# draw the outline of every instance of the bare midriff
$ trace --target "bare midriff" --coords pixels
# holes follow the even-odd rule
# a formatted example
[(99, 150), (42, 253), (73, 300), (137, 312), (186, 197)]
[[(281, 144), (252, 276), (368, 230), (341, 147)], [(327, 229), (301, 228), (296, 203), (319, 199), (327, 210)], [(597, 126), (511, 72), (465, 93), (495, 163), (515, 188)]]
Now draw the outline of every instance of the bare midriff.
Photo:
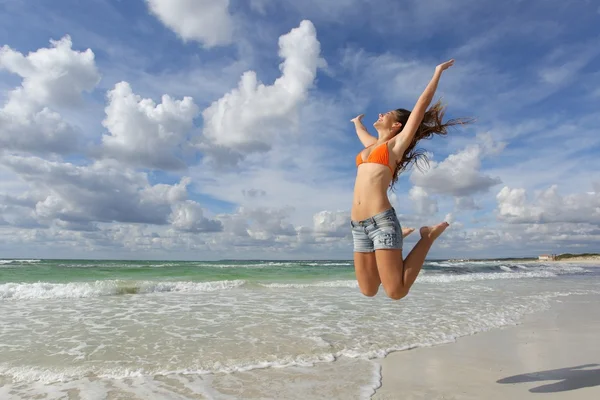
[(357, 169), (357, 173), (354, 190), (353, 203), (351, 213), (351, 219), (355, 221), (364, 220), (389, 209), (392, 207), (387, 195), (388, 188), (391, 182), (392, 176), (390, 169), (384, 165), (373, 163), (366, 163), (360, 165)]

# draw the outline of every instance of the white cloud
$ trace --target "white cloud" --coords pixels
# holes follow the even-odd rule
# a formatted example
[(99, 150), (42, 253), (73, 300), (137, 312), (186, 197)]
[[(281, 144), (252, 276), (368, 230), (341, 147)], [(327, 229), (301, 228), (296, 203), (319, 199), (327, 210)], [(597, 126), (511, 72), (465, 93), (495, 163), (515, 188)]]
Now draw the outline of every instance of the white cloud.
[[(177, 259), (188, 258), (197, 259), (199, 251), (204, 251), (208, 250), (202, 235), (177, 231), (149, 225), (112, 223), (108, 224), (99, 224), (98, 229), (72, 229), (78, 227), (58, 220), (50, 229), (25, 229), (13, 228), (9, 231), (11, 235), (6, 235), (6, 230), (0, 230), (0, 244), (9, 244), (12, 249), (25, 248), (24, 254), (35, 255), (42, 258), (50, 256), (66, 258), (100, 256), (114, 258), (139, 258), (139, 253), (143, 253), (145, 258), (164, 258), (173, 259), (172, 251), (178, 251)], [(189, 251), (185, 257), (181, 256), (184, 251)]]
[(51, 40), (52, 48), (42, 48), (25, 56), (7, 46), (3, 46), (0, 50), (0, 67), (20, 76), (23, 80), (21, 86), (10, 93), (10, 99), (4, 110), (18, 115), (22, 112), (30, 112), (33, 107), (53, 104), (74, 106), (81, 101), (81, 93), (85, 91), (91, 91), (99, 81), (100, 77), (95, 64), (95, 56), (90, 48), (82, 52), (72, 50), (71, 36), (66, 36), (57, 41)]
[(32, 204), (30, 199), (23, 198), (26, 196), (20, 196), (17, 198), (5, 195), (0, 195), (0, 225), (10, 225), (11, 227), (30, 228), (46, 227), (42, 224), (41, 224), (36, 217), (35, 213), (32, 209), (35, 205), (35, 199)]
[(50, 107), (74, 107), (80, 102), (82, 92), (92, 90), (99, 81), (100, 77), (95, 65), (94, 53), (89, 49), (82, 52), (72, 50), (72, 41), (68, 35), (57, 41), (51, 41), (52, 48), (42, 48), (25, 56), (7, 46), (0, 48), (0, 67), (20, 76), (23, 84), (8, 93), (6, 103), (0, 110), (0, 145), (5, 149), (38, 153), (68, 153), (74, 151), (78, 144), (78, 132)]
[(91, 230), (95, 229), (92, 223), (101, 222), (107, 223), (114, 222), (166, 225), (172, 221), (174, 228), (192, 232), (218, 229), (218, 223), (205, 219), (196, 203), (187, 200), (187, 187), (190, 183), (190, 178), (183, 178), (178, 184), (172, 185), (160, 184), (150, 185), (146, 174), (125, 169), (118, 163), (107, 161), (97, 162), (88, 166), (79, 166), (68, 163), (53, 162), (34, 157), (5, 156), (0, 161), (21, 176), (35, 191), (17, 198), (9, 196), (4, 196), (8, 201), (33, 210), (36, 219), (45, 224), (62, 221), (59, 225), (64, 228), (74, 228), (78, 230)]
[(598, 191), (574, 194), (563, 196), (559, 194), (557, 185), (552, 185), (548, 189), (538, 192), (532, 202), (528, 203), (525, 189), (504, 187), (497, 195), (498, 206), (497, 210), (499, 219), (505, 222), (519, 224), (576, 223), (586, 223), (600, 225), (600, 195)]
[[(260, 249), (267, 254), (271, 252), (306, 252), (310, 246), (316, 246), (322, 251), (327, 251), (333, 249), (341, 249), (350, 250), (351, 241), (348, 239), (350, 235), (349, 212), (345, 211), (320, 211), (313, 216), (313, 226), (294, 226), (289, 219), (294, 210), (291, 208), (241, 207), (232, 214), (223, 214), (215, 216), (223, 225), (223, 231), (206, 238), (213, 249), (237, 251), (241, 248), (253, 248)], [(233, 243), (236, 245), (231, 247), (227, 244)]]
[[(203, 194), (211, 196), (228, 203), (241, 205), (250, 209), (264, 207), (277, 209), (283, 207), (295, 209), (290, 217), (292, 222), (299, 225), (310, 225), (314, 214), (323, 210), (335, 210), (348, 205), (352, 195), (352, 174), (340, 176), (326, 170), (321, 163), (313, 162), (313, 158), (306, 155), (313, 147), (302, 149), (298, 149), (295, 155), (293, 149), (284, 150), (279, 148), (271, 153), (277, 153), (283, 159), (298, 158), (300, 166), (291, 165), (291, 168), (274, 160), (270, 152), (268, 156), (263, 158), (260, 166), (250, 162), (238, 171), (215, 172), (206, 168), (194, 167), (189, 171), (194, 183)], [(261, 191), (261, 196), (247, 196), (248, 190)]]
[(455, 209), (458, 210), (477, 210), (482, 208), (477, 205), (472, 197), (455, 197)]
[(47, 107), (41, 110), (27, 115), (15, 116), (0, 108), (0, 151), (7, 150), (23, 151), (38, 154), (50, 153), (65, 154), (71, 153), (78, 149), (79, 144), (78, 131), (64, 121), (58, 113), (51, 111)]
[(497, 195), (499, 217), (505, 219), (516, 218), (520, 218), (525, 211), (526, 195), (526, 189), (511, 189), (508, 187), (504, 187)]
[(214, 232), (222, 230), (222, 224), (218, 221), (208, 219), (204, 217), (202, 208), (199, 203), (189, 200), (185, 201), (185, 202), (174, 204), (172, 213), (170, 217), (172, 226), (177, 230), (188, 232)]
[(233, 237), (249, 237), (248, 228), (249, 230), (249, 225), (247, 220), (245, 216), (239, 213), (235, 213), (231, 214), (221, 214), (216, 216), (216, 219), (222, 223), (223, 228), (223, 232), (227, 233)]
[(413, 184), (433, 193), (451, 195), (457, 197), (465, 197), (488, 191), (492, 187), (501, 183), (500, 178), (488, 176), (481, 172), (481, 159), (486, 155), (497, 154), (504, 148), (504, 144), (495, 144), (489, 135), (480, 135), (478, 138), (480, 143), (470, 145), (458, 153), (449, 155), (445, 160), (439, 163), (430, 160), (430, 168), (424, 171), (415, 169), (411, 175), (410, 179)]
[(108, 94), (109, 103), (106, 109), (106, 117), (102, 124), (111, 132), (102, 136), (103, 148), (103, 155), (120, 161), (125, 164), (150, 168), (167, 169), (177, 169), (185, 167), (185, 163), (181, 159), (181, 154), (188, 141), (188, 135), (193, 126), (193, 121), (199, 111), (192, 98), (186, 97), (181, 100), (175, 100), (167, 95), (163, 95), (161, 103), (157, 105), (150, 99), (144, 99), (133, 93), (129, 84), (125, 82), (120, 82)]
[(422, 215), (427, 215), (427, 216), (436, 214), (438, 211), (438, 207), (436, 199), (430, 197), (426, 190), (419, 186), (415, 186), (410, 189), (409, 194), (410, 199), (413, 201), (414, 208), (417, 214)]
[(313, 226), (315, 237), (334, 237), (343, 238), (348, 236), (351, 234), (350, 221), (350, 213), (347, 211), (336, 211), (320, 211), (313, 216)]
[(293, 225), (288, 220), (292, 210), (288, 208), (275, 209), (263, 208), (248, 209), (246, 208), (241, 208), (238, 212), (241, 215), (249, 222), (249, 227), (247, 231), (250, 237), (261, 240), (275, 239), (281, 236), (288, 236), (293, 237), (297, 234)]
[[(298, 129), (298, 121), (297, 117), (298, 107), (302, 104), (314, 82), (318, 67), (323, 64), (319, 57), (320, 47), (313, 24), (305, 19), (299, 26), (279, 38), (279, 54), (284, 60), (280, 67), (282, 75), (270, 86), (259, 82), (255, 71), (244, 72), (237, 88), (226, 94), (203, 112), (204, 122), (203, 132), (205, 141), (201, 146), (210, 154), (221, 149), (220, 155), (225, 152), (231, 161), (232, 153), (266, 152), (277, 138), (288, 136), (290, 132)], [(240, 159), (233, 156), (233, 161)]]
[[(189, 174), (203, 194), (247, 209), (266, 208), (272, 209), (293, 208), (288, 217), (302, 240), (314, 241), (314, 215), (324, 210), (349, 210), (349, 201), (352, 197), (352, 179), (355, 172), (352, 157), (348, 158), (348, 152), (340, 151), (340, 146), (345, 146), (351, 143), (358, 146), (358, 141), (353, 133), (349, 135), (348, 127), (351, 127), (344, 112), (346, 104), (335, 98), (323, 95), (317, 96), (311, 94), (305, 103), (299, 106), (300, 119), (299, 134), (286, 137), (282, 141), (273, 141), (271, 151), (258, 154), (248, 154), (238, 168), (215, 171), (207, 165), (190, 167)], [(245, 234), (249, 226), (244, 226), (238, 219), (227, 221)], [(338, 235), (334, 228), (329, 234)], [(320, 245), (327, 240), (320, 240), (316, 245)], [(349, 233), (348, 223), (346, 233)]]
[(457, 222), (451, 224), (452, 229), (448, 229), (442, 237), (449, 247), (445, 251), (449, 257), (455, 256), (462, 257), (466, 254), (478, 254), (484, 257), (503, 256), (536, 256), (542, 253), (553, 252), (557, 253), (572, 252), (594, 251), (595, 247), (600, 239), (600, 230), (597, 226), (581, 223), (513, 224), (504, 224), (496, 227), (482, 228), (461, 228)]
[(229, 12), (229, 0), (146, 0), (150, 11), (167, 27), (172, 30), (185, 41), (192, 40), (200, 42), (207, 48), (229, 44), (233, 41), (234, 27), (234, 22)]
[[(240, 207), (233, 214), (218, 214), (215, 218), (222, 223), (223, 229), (221, 233), (215, 234), (206, 238), (208, 244), (213, 251), (237, 252), (242, 250), (247, 251), (257, 251), (266, 254), (284, 253), (295, 247), (297, 243), (297, 234), (296, 230), (289, 220), (290, 213), (294, 210), (287, 208), (278, 208), (258, 207), (254, 208)], [(256, 250), (248, 250), (252, 248)]]

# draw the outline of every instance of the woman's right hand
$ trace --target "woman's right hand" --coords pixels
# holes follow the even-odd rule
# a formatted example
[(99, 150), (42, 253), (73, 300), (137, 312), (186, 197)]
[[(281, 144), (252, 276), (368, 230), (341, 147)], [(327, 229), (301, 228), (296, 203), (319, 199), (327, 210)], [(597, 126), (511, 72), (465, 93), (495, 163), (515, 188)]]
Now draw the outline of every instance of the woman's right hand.
[(351, 119), (351, 122), (357, 123), (355, 122), (361, 122), (361, 121), (364, 116), (364, 114), (361, 114), (355, 117), (356, 118)]

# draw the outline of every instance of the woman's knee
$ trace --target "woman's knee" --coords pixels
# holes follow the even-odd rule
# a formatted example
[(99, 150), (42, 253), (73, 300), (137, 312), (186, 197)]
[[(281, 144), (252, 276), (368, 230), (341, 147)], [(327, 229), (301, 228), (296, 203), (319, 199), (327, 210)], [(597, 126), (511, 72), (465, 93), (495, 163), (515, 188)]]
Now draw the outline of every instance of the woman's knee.
[(379, 289), (379, 285), (376, 286), (374, 285), (370, 286), (368, 286), (360, 287), (360, 290), (363, 295), (369, 297), (373, 297), (377, 294)]
[(388, 290), (386, 290), (386, 293), (389, 298), (393, 300), (399, 300), (407, 296), (409, 290), (401, 286), (399, 286)]

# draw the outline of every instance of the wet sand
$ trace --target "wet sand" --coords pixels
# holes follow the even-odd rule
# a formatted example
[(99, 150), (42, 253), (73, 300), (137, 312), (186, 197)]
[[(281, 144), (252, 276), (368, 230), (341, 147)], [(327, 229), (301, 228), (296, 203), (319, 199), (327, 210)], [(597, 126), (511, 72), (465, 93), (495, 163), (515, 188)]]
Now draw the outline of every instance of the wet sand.
[(382, 360), (382, 385), (371, 399), (382, 400), (400, 399), (409, 400), (492, 400), (541, 398), (546, 399), (590, 400), (600, 398), (600, 347), (598, 343), (600, 332), (600, 295), (563, 297), (547, 311), (528, 316), (521, 325), (486, 332), (458, 339), (455, 343), (394, 353)]

